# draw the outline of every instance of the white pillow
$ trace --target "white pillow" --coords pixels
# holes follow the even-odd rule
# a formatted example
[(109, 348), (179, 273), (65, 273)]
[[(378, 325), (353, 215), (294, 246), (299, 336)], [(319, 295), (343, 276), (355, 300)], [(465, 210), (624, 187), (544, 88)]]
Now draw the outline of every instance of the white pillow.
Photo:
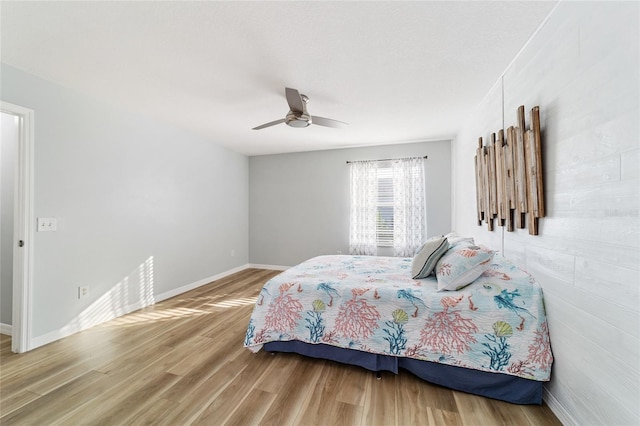
[(459, 236), (456, 232), (452, 232), (444, 236), (448, 239), (450, 246), (452, 246), (456, 245), (460, 243), (470, 243), (471, 245), (475, 245), (475, 243), (473, 237), (463, 237)]
[(438, 261), (436, 267), (436, 275), (438, 283), (438, 291), (449, 290), (458, 290), (470, 284), (478, 278), (489, 267), (495, 252), (485, 247), (480, 247), (472, 245), (461, 244), (450, 248)]
[(413, 279), (421, 279), (426, 278), (431, 274), (440, 258), (449, 249), (449, 244), (445, 236), (431, 238), (425, 242), (415, 255), (412, 261), (411, 271)]

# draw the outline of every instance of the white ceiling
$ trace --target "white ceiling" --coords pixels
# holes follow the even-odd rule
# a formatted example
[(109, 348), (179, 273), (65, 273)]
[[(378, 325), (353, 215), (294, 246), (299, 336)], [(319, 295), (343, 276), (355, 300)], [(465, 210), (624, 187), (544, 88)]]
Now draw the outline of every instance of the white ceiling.
[[(191, 130), (235, 151), (249, 155), (447, 139), (452, 137), (555, 5), (555, 2), (478, 1), (464, 2), (216, 2), (212, 1), (134, 2), (13, 2), (1, 1), (1, 62), (124, 108)], [(282, 124), (255, 132), (252, 127), (284, 117), (288, 110), (284, 94), (285, 86), (296, 88), (310, 97), (309, 113), (351, 123), (347, 130), (312, 126), (298, 130)]]

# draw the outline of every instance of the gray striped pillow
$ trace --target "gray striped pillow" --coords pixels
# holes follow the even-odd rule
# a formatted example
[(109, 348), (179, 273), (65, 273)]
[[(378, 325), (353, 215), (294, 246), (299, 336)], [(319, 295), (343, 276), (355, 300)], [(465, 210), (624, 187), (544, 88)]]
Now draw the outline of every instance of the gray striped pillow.
[(440, 258), (449, 249), (449, 243), (446, 237), (442, 236), (438, 237), (434, 237), (427, 240), (414, 257), (412, 263), (412, 275), (413, 279), (421, 279), (426, 278), (431, 274)]

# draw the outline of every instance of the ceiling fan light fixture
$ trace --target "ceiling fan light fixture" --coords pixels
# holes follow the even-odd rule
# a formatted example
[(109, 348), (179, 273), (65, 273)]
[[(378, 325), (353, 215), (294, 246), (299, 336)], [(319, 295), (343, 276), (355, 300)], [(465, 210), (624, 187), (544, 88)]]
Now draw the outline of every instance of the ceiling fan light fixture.
[(293, 114), (289, 114), (286, 118), (285, 122), (288, 126), (297, 128), (301, 128), (308, 127), (311, 123), (311, 117), (307, 115), (303, 114), (299, 116)]
[(305, 121), (301, 120), (293, 120), (286, 123), (291, 127), (299, 128), (303, 128), (309, 126), (309, 123)]

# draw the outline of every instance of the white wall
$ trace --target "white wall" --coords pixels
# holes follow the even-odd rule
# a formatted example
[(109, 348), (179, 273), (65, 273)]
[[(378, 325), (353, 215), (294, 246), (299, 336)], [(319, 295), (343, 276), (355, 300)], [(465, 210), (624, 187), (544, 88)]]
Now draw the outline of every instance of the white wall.
[[(640, 336), (640, 191), (639, 172), (640, 156), (639, 107), (640, 81), (639, 52), (640, 4), (636, 2), (561, 2), (547, 21), (506, 71), (503, 77), (489, 93), (454, 141), (454, 225), (462, 233), (472, 235), (481, 243), (500, 248), (503, 228), (490, 232), (476, 224), (473, 160), (477, 139), (501, 128), (516, 124), (516, 108), (523, 103), (528, 110), (535, 105), (540, 105), (543, 136), (543, 159), (547, 217), (540, 220), (540, 236), (530, 236), (526, 230), (504, 233), (504, 255), (513, 259), (534, 275), (543, 287), (555, 360), (551, 383), (546, 386), (547, 400), (565, 419), (583, 425), (617, 424), (639, 424)], [(502, 89), (504, 93), (504, 117), (502, 113)]]
[(0, 141), (0, 184), (0, 224), (0, 324), (12, 325), (12, 303), (13, 267), (14, 199), (14, 175), (18, 144), (18, 128), (15, 115), (0, 113), (0, 128), (1, 132)]
[[(123, 111), (2, 64), (2, 100), (35, 110), (35, 183), (34, 206), (36, 217), (55, 217), (58, 221), (58, 232), (36, 232), (34, 244), (33, 337), (56, 336), (123, 312), (123, 308), (148, 304), (158, 296), (248, 263), (248, 158), (188, 132)], [(89, 296), (81, 300), (77, 298), (77, 286), (90, 286)]]
[(428, 236), (450, 232), (451, 226), (451, 181), (450, 166), (451, 154), (450, 141), (437, 141), (396, 145), (260, 156), (250, 157), (250, 262), (256, 264), (283, 266), (292, 266), (312, 257), (324, 254), (335, 254), (338, 250), (348, 255), (350, 197), (348, 160), (359, 160), (428, 156), (425, 163), (427, 210), (427, 232)]

